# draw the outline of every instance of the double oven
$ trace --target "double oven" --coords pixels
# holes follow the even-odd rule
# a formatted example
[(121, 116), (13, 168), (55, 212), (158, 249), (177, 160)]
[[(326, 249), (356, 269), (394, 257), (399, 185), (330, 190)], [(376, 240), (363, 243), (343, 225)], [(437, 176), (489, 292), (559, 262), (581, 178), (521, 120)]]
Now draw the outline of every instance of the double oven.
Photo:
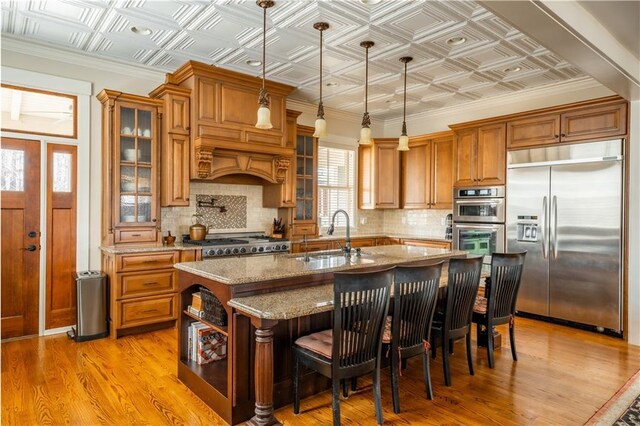
[(504, 252), (505, 246), (505, 186), (494, 186), (491, 187), (454, 188), (453, 225), (452, 233), (453, 241), (453, 248), (465, 251), (471, 254), (484, 256), (484, 263), (490, 263), (492, 252)]

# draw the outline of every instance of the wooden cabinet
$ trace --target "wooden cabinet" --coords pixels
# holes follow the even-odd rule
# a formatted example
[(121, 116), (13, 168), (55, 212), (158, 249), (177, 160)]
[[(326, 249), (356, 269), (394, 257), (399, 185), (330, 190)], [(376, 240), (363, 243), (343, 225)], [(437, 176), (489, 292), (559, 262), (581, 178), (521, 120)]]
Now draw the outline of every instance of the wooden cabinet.
[(447, 249), (451, 250), (452, 243), (448, 241), (433, 240), (413, 239), (402, 239), (402, 244), (407, 245), (425, 247), (438, 248)]
[(189, 206), (190, 188), (189, 162), (190, 158), (190, 90), (171, 84), (164, 84), (153, 91), (150, 95), (163, 101), (164, 105), (164, 116), (162, 129), (161, 152), (161, 181), (160, 202), (162, 207)]
[(359, 146), (358, 175), (358, 207), (362, 209), (374, 209), (399, 208), (400, 204), (400, 153), (397, 149), (398, 143), (397, 139), (376, 139), (371, 146)]
[(385, 237), (383, 238), (376, 238), (376, 246), (393, 245), (401, 244), (401, 240), (397, 238)]
[(408, 209), (425, 209), (429, 208), (448, 209), (452, 208), (453, 180), (453, 161), (454, 145), (452, 132), (444, 132), (440, 133), (422, 136), (410, 139), (410, 150), (402, 153), (402, 174), (401, 207)]
[(547, 114), (531, 116), (513, 120), (507, 122), (507, 149), (517, 149), (550, 144), (576, 142), (580, 141), (593, 140), (626, 135), (627, 131), (627, 103), (619, 102), (597, 104), (592, 106), (572, 108), (562, 111)]
[(174, 325), (177, 318), (177, 273), (172, 266), (179, 261), (195, 260), (200, 258), (201, 250), (171, 251), (155, 251), (128, 253), (103, 253), (103, 269), (109, 278), (109, 290), (110, 336), (115, 338), (125, 335)]
[[(296, 156), (291, 161), (290, 167), (286, 171), (284, 182), (280, 184), (265, 183), (263, 186), (263, 206), (274, 208), (287, 208), (296, 207), (296, 185), (297, 177)], [(292, 148), (296, 147), (297, 141), (297, 117), (302, 113), (298, 111), (287, 110), (287, 122), (286, 131), (287, 145)]]
[(456, 134), (456, 138), (454, 158), (455, 164), (455, 178), (454, 187), (494, 185), (504, 185), (506, 181), (506, 152), (505, 137), (506, 127), (505, 123), (496, 123), (475, 127), (465, 128), (453, 127)]
[(313, 241), (306, 244), (299, 242), (293, 243), (291, 246), (291, 253), (304, 253), (305, 249), (309, 252), (317, 251), (330, 250), (334, 248), (333, 241)]
[(103, 195), (102, 240), (104, 245), (132, 243), (156, 243), (160, 241), (160, 212), (158, 198), (160, 129), (163, 105), (163, 101), (103, 89), (97, 96), (103, 106), (102, 117), (103, 140), (102, 145)]
[(305, 126), (297, 126), (295, 166), (295, 208), (289, 210), (290, 237), (294, 238), (306, 235), (317, 235), (317, 172), (318, 140), (312, 136), (315, 129)]

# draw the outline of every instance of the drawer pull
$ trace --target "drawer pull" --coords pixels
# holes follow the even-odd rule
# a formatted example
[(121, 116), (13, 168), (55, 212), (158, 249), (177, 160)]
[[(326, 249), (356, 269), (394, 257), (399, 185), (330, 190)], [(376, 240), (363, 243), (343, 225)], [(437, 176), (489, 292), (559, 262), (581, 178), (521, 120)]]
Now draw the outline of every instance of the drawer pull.
[(139, 234), (131, 234), (132, 237), (140, 237), (143, 235)]
[(158, 309), (150, 309), (148, 310), (142, 311), (143, 314), (148, 314), (155, 313), (159, 312)]
[(151, 259), (149, 260), (142, 260), (142, 263), (155, 263), (159, 261), (156, 259)]
[(151, 286), (156, 285), (159, 283), (156, 281), (152, 282), (146, 282), (142, 284), (145, 286)]

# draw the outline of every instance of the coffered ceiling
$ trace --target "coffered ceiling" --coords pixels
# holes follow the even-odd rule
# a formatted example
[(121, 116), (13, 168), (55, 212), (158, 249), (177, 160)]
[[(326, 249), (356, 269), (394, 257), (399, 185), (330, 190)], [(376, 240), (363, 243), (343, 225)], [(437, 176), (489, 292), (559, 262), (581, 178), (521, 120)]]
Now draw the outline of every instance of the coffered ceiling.
[[(361, 112), (364, 92), (364, 49), (359, 46), (361, 41), (372, 40), (376, 45), (370, 49), (369, 111), (373, 117), (392, 118), (402, 114), (402, 56), (414, 56), (408, 68), (407, 113), (413, 113), (442, 108), (539, 87), (589, 78), (585, 73), (472, 1), (422, 1), (384, 0), (380, 2), (348, 0), (336, 1), (295, 1), (276, 0), (276, 6), (268, 10), (267, 55), (267, 78), (295, 86), (294, 98), (317, 103), (319, 88), (319, 32), (312, 27), (315, 22), (324, 21), (332, 26), (325, 33), (324, 80), (324, 101), (326, 106), (350, 112)], [(87, 54), (171, 72), (188, 60), (196, 60), (259, 77), (262, 68), (246, 64), (250, 60), (260, 60), (262, 56), (262, 10), (251, 0), (182, 1), (80, 0), (7, 1), (2, 0), (2, 34), (83, 52)], [(133, 33), (134, 28), (152, 30), (148, 35)], [(450, 44), (457, 38), (466, 40), (460, 44)]]

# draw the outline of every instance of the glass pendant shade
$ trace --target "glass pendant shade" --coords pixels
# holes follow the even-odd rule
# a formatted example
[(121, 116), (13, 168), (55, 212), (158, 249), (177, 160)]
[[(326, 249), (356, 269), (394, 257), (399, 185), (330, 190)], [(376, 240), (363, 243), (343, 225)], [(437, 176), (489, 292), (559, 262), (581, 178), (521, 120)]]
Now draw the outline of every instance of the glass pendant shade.
[(328, 133), (327, 132), (327, 127), (326, 120), (323, 118), (317, 118), (315, 122), (315, 131), (313, 135), (313, 137), (318, 138), (323, 138), (327, 137)]
[(257, 112), (257, 121), (255, 127), (259, 129), (269, 129), (273, 128), (270, 117), (269, 98), (265, 85), (266, 55), (266, 23), (267, 9), (274, 6), (275, 2), (271, 0), (256, 0), (256, 4), (263, 9), (263, 46), (262, 69), (262, 87), (259, 96), (259, 108)]
[(257, 122), (255, 127), (261, 129), (270, 129), (273, 127), (270, 118), (270, 110), (268, 106), (261, 105), (258, 110), (257, 115)]
[(399, 138), (399, 144), (397, 150), (400, 151), (409, 151), (409, 137), (406, 135), (401, 135)]
[(363, 145), (365, 146), (372, 145), (373, 141), (371, 137), (372, 133), (370, 128), (368, 127), (362, 127), (360, 133), (359, 145)]

